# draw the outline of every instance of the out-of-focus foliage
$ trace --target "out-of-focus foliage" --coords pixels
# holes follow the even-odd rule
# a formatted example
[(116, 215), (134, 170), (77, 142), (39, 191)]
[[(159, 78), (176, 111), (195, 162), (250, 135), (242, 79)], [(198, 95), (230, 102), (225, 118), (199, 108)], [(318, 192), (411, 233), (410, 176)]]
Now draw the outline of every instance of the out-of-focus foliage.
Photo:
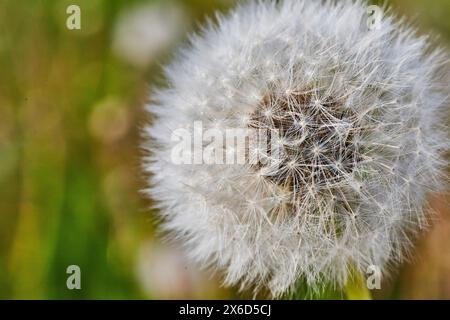
[[(124, 299), (165, 298), (236, 298), (236, 291), (220, 289), (220, 280), (199, 271), (187, 262), (175, 248), (163, 242), (155, 230), (156, 215), (138, 191), (146, 186), (140, 170), (139, 128), (145, 119), (142, 109), (148, 98), (150, 85), (165, 84), (160, 65), (171, 59), (175, 47), (185, 41), (188, 32), (196, 30), (216, 10), (224, 11), (234, 4), (233, 0), (17, 0), (2, 0), (0, 4), (0, 298)], [(444, 195), (434, 202), (441, 219), (418, 246), (418, 263), (406, 265), (387, 282), (375, 297), (388, 298), (450, 298), (450, 252), (447, 246), (450, 239), (450, 224)], [(395, 10), (416, 19), (422, 31), (440, 33), (443, 46), (450, 40), (450, 0), (397, 0), (391, 2)], [(81, 290), (68, 290), (66, 286), (66, 268), (73, 264), (81, 267)], [(66, 29), (67, 8), (71, 3), (81, 7), (81, 30)], [(331, 293), (325, 297), (336, 297)]]

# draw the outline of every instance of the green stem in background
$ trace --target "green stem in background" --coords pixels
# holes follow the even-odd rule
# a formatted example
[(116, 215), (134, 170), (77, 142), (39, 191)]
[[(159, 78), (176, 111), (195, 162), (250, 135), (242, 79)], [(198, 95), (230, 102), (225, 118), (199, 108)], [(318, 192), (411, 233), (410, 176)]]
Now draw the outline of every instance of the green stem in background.
[(295, 286), (296, 289), (285, 295), (282, 299), (293, 300), (340, 300), (344, 299), (353, 300), (371, 300), (371, 294), (367, 287), (367, 282), (365, 276), (354, 267), (351, 267), (348, 278), (348, 281), (345, 287), (341, 290), (332, 283), (322, 282), (321, 290), (312, 290), (308, 285), (305, 279), (299, 279)]
[(372, 300), (371, 294), (367, 287), (367, 283), (365, 278), (360, 272), (353, 268), (349, 276), (345, 290), (346, 295), (348, 300)]
[(323, 282), (319, 285), (320, 289), (313, 290), (307, 283), (304, 278), (298, 280), (296, 284), (295, 289), (288, 294), (283, 297), (283, 299), (292, 300), (342, 300), (344, 297), (342, 291), (336, 287), (333, 283), (329, 283)]

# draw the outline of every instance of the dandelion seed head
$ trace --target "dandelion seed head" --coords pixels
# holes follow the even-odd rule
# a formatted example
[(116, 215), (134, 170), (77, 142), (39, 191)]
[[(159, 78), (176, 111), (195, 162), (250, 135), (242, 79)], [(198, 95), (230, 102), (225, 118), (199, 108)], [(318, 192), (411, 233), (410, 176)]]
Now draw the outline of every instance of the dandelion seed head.
[[(426, 195), (443, 188), (445, 162), (442, 155), (449, 147), (448, 131), (442, 122), (449, 90), (442, 81), (446, 56), (440, 49), (433, 49), (428, 41), (386, 13), (377, 30), (367, 30), (366, 2), (360, 1), (325, 1), (285, 0), (281, 1), (249, 1), (225, 17), (219, 15), (217, 24), (206, 26), (200, 35), (192, 36), (190, 45), (180, 51), (179, 58), (165, 70), (170, 85), (153, 93), (153, 103), (147, 107), (155, 119), (145, 130), (147, 135), (145, 146), (150, 152), (143, 167), (150, 175), (148, 195), (156, 201), (164, 222), (162, 227), (184, 243), (189, 256), (204, 266), (223, 271), (226, 284), (239, 284), (244, 290), (268, 288), (275, 298), (288, 291), (302, 277), (314, 289), (325, 281), (344, 287), (352, 267), (364, 273), (368, 265), (376, 265), (387, 273), (390, 266), (406, 258), (416, 233), (427, 225)], [(171, 162), (170, 155), (176, 143), (169, 138), (177, 128), (191, 128), (194, 121), (201, 121), (206, 126), (219, 128), (245, 128), (278, 133), (275, 145), (279, 151), (277, 157), (258, 145), (249, 144), (246, 151), (249, 157), (261, 160), (238, 165), (179, 165)]]

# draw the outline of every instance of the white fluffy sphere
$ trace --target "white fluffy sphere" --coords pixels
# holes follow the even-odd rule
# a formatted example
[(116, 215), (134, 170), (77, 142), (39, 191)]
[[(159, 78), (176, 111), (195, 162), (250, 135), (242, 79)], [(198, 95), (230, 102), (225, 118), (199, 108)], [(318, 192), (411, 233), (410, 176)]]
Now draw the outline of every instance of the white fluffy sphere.
[[(250, 1), (204, 29), (200, 35), (192, 37), (189, 46), (180, 51), (179, 58), (165, 70), (170, 85), (155, 92), (148, 108), (154, 119), (146, 128), (146, 147), (150, 152), (143, 167), (150, 173), (148, 195), (157, 202), (163, 221), (163, 228), (182, 241), (188, 254), (202, 265), (223, 270), (226, 284), (240, 283), (243, 289), (268, 287), (275, 297), (287, 291), (302, 276), (313, 288), (324, 281), (344, 286), (351, 267), (365, 272), (368, 265), (375, 265), (385, 272), (390, 263), (400, 261), (406, 256), (415, 234), (428, 223), (424, 210), (427, 194), (443, 185), (442, 171), (445, 163), (441, 154), (448, 149), (447, 130), (442, 121), (448, 88), (441, 80), (446, 57), (439, 49), (432, 49), (426, 37), (416, 36), (415, 31), (385, 15), (376, 29), (368, 30), (367, 6), (361, 1), (324, 1), (287, 0), (276, 3), (272, 1)], [(246, 128), (276, 130), (279, 134), (280, 152), (276, 161), (239, 164), (180, 164), (173, 161), (173, 150), (180, 142), (173, 139), (173, 133), (181, 128), (192, 133), (195, 122), (201, 122), (204, 128)], [(256, 153), (251, 143), (245, 150), (247, 155)]]

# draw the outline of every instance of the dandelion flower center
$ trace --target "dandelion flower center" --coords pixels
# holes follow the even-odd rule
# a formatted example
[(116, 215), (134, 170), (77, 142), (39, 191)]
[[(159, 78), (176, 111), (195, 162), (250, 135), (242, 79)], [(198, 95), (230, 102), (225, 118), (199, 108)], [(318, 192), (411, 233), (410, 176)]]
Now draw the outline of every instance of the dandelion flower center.
[[(259, 163), (255, 166), (257, 170), (264, 168), (273, 173), (265, 177), (271, 181), (289, 190), (299, 198), (312, 185), (316, 191), (330, 190), (353, 172), (354, 167), (361, 160), (361, 150), (355, 142), (357, 136), (361, 134), (361, 129), (358, 128), (358, 119), (355, 113), (340, 99), (325, 95), (315, 90), (296, 92), (289, 90), (284, 95), (267, 94), (262, 100), (251, 116), (249, 127), (260, 130), (265, 130), (272, 135), (276, 132), (279, 142), (279, 159), (276, 171), (269, 169), (273, 164)], [(266, 150), (269, 155), (272, 150)]]

